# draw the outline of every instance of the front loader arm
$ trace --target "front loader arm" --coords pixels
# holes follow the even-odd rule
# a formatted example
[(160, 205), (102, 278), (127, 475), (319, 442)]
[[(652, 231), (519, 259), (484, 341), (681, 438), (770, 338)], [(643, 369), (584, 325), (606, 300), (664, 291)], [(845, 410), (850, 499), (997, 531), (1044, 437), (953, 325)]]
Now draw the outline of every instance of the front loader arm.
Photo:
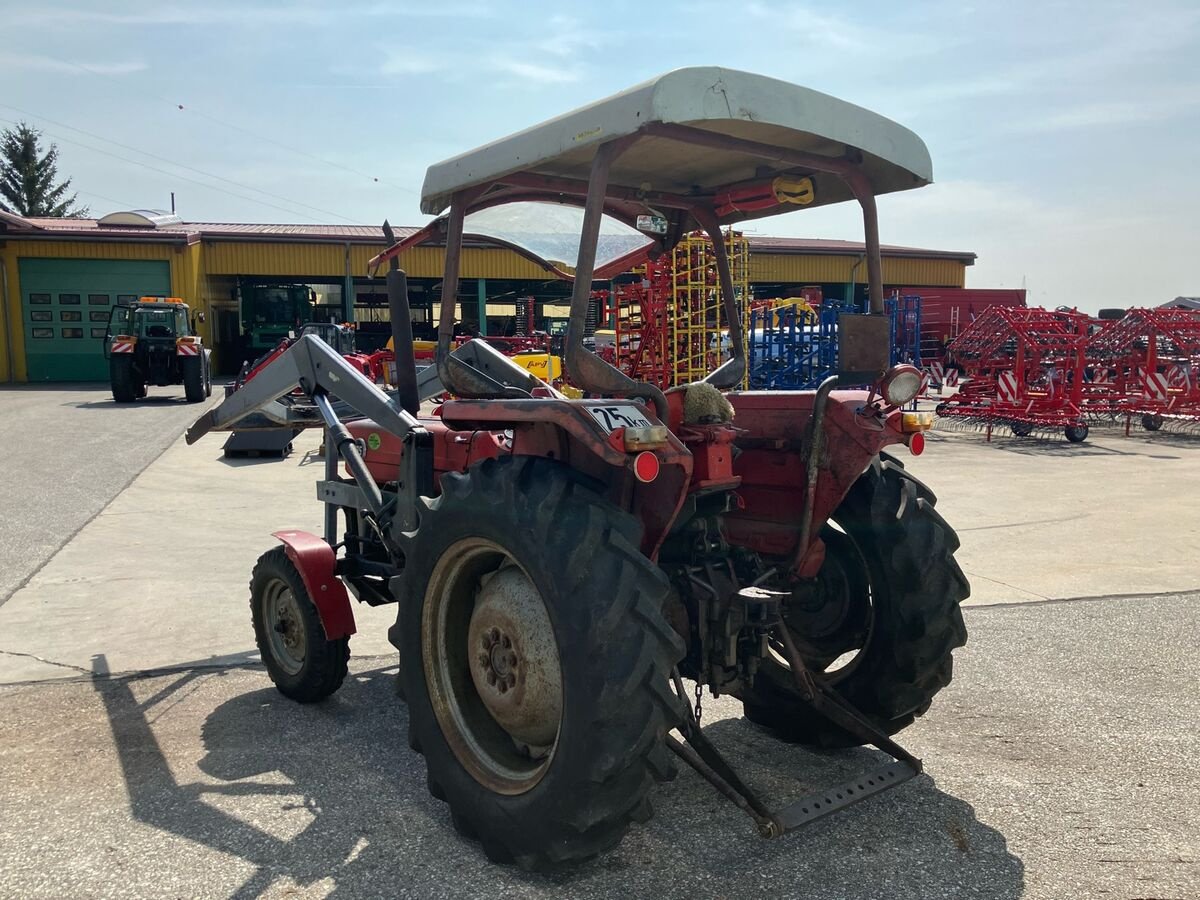
[(198, 419), (186, 432), (186, 443), (192, 444), (211, 431), (231, 431), (242, 419), (259, 410), (277, 408), (274, 404), (298, 385), (310, 399), (317, 394), (333, 395), (361, 414), (372, 419), (382, 428), (402, 438), (415, 428), (420, 428), (418, 421), (326, 343), (313, 335), (303, 335), (283, 353), (260, 371), (253, 379)]

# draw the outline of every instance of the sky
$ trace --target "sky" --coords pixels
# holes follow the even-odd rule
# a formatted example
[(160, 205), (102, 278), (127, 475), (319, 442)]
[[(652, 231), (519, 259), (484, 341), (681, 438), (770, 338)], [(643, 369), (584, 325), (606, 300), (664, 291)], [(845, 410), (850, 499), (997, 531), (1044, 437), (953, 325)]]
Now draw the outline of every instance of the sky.
[[(925, 140), (934, 160), (934, 185), (880, 198), (881, 234), (884, 243), (977, 253), (979, 261), (966, 273), (969, 287), (1026, 287), (1031, 305), (1099, 307), (1157, 304), (1200, 288), (1200, 2), (942, 2), (810, 4), (772, 0), (741, 2), (555, 2), (227, 0), (0, 0), (0, 129), (27, 120), (60, 147), (60, 168), (95, 216), (118, 209), (168, 207), (174, 190), (178, 212), (188, 221), (420, 224), (418, 193), (426, 166), (682, 65), (721, 65), (781, 78), (862, 105), (908, 126)], [(757, 234), (862, 240), (858, 210), (842, 204), (750, 223)]]

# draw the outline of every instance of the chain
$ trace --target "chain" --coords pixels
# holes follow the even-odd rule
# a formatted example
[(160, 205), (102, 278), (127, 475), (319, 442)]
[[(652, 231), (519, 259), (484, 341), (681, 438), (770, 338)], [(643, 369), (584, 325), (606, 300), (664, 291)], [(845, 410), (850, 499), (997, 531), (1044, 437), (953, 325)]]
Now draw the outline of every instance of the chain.
[(703, 710), (702, 705), (703, 684), (697, 680), (695, 688), (695, 702), (694, 713), (697, 726), (701, 719)]

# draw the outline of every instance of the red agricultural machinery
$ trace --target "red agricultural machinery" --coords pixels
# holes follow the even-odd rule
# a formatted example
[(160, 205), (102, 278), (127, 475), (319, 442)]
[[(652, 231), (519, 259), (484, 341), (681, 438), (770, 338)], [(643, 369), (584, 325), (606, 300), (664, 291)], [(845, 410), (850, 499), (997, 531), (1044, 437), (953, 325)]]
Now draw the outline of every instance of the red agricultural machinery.
[(949, 347), (950, 360), (962, 371), (965, 379), (958, 393), (937, 405), (936, 414), (952, 423), (985, 430), (989, 440), (994, 429), (1005, 428), (1020, 438), (1037, 433), (1061, 432), (1074, 444), (1085, 440), (1089, 431), (1082, 408), (1086, 345), (1091, 319), (1077, 311), (992, 306), (974, 320)]
[[(875, 196), (929, 184), (933, 174), (926, 147), (914, 133), (859, 107), (783, 82), (722, 68), (680, 69), (428, 169), (422, 193), (422, 211), (437, 216), (420, 238), (446, 244), (443, 296), (455, 296), (464, 232), (489, 214), (509, 242), (545, 260), (575, 258), (565, 360), (572, 382), (590, 397), (573, 401), (480, 340), (452, 348), (454, 303), (442, 303), (434, 370), (452, 398), (424, 417), (411, 339), (406, 280), (396, 257), (411, 238), (385, 252), (398, 385), (389, 395), (319, 339), (303, 336), (255, 378), (191, 426), (188, 442), (229, 427), (300, 385), (326, 428), (324, 535), (282, 530), (251, 576), (251, 606), (258, 647), (277, 689), (299, 702), (320, 701), (343, 683), (355, 624), (350, 600), (398, 606), (390, 638), (399, 651), (398, 686), (408, 708), (409, 744), (425, 758), (430, 793), (447, 804), (454, 828), (481, 843), (489, 858), (532, 868), (560, 867), (604, 852), (650, 813), (649, 788), (673, 773), (672, 755), (694, 768), (771, 839), (920, 774), (922, 763), (891, 738), (925, 712), (952, 675), (952, 652), (967, 640), (959, 605), (970, 589), (953, 555), (959, 540), (935, 509), (934, 493), (884, 450), (901, 445), (919, 453), (931, 416), (901, 410), (920, 390), (920, 373), (910, 365), (890, 366)], [(871, 311), (841, 316), (838, 370), (813, 391), (739, 392), (747, 359), (722, 227), (744, 219), (851, 199), (862, 207)], [(712, 237), (732, 357), (699, 380), (667, 390), (631, 378), (584, 348), (592, 278), (631, 252), (662, 254), (697, 228)], [(878, 769), (779, 806), (757, 794), (699, 725), (703, 689), (739, 698), (747, 718), (786, 741), (815, 746), (874, 745), (894, 759)], [(352, 411), (339, 417), (330, 396)], [(553, 233), (569, 220), (575, 235)]]
[[(321, 420), (301, 389), (297, 387), (287, 394), (280, 397), (262, 411), (242, 421), (227, 440), (223, 448), (224, 454), (230, 457), (286, 456), (291, 451), (296, 432), (307, 427), (321, 427)], [(257, 377), (301, 338), (307, 335), (319, 338), (340, 354), (352, 366), (374, 381), (382, 381), (385, 353), (363, 354), (356, 349), (353, 325), (333, 323), (307, 323), (300, 327), (298, 336), (294, 334), (284, 338), (274, 348), (257, 359), (245, 363), (234, 381), (225, 386), (226, 397), (230, 396)]]
[(1086, 412), (1096, 416), (1124, 421), (1126, 435), (1135, 417), (1147, 431), (1157, 431), (1165, 426), (1170, 430), (1187, 431), (1200, 429), (1200, 310), (1167, 308), (1133, 308), (1122, 318), (1106, 322), (1089, 340), (1087, 346), (1087, 369), (1083, 395)]

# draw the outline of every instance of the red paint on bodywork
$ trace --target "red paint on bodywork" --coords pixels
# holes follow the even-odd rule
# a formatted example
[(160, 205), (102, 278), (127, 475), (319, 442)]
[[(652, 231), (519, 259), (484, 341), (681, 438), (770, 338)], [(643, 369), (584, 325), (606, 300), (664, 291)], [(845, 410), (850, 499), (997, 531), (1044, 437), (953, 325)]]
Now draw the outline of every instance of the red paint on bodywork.
[[(463, 471), (470, 465), (483, 459), (504, 455), (509, 452), (502, 434), (481, 430), (469, 430), (457, 431), (450, 428), (437, 417), (428, 417), (419, 421), (433, 437), (434, 449), (434, 469), (436, 478), (449, 471)], [(371, 419), (349, 421), (346, 426), (353, 437), (365, 446), (363, 456), (368, 469), (377, 483), (384, 484), (397, 481), (404, 443), (395, 435), (381, 428)]]
[(335, 574), (335, 552), (322, 538), (304, 531), (276, 531), (273, 536), (282, 542), (287, 556), (299, 572), (305, 586), (317, 609), (327, 640), (336, 640), (353, 635), (357, 630), (347, 591), (342, 581)]
[[(799, 563), (811, 548), (798, 548), (806, 488), (806, 459), (814, 392), (763, 392), (728, 394), (735, 411), (734, 421), (741, 432), (736, 442), (741, 451), (734, 461), (734, 473), (740, 477), (739, 508), (725, 515), (726, 538), (732, 543), (772, 557), (788, 557)], [(874, 457), (885, 446), (905, 441), (896, 424), (899, 414), (893, 412), (886, 420), (857, 414), (869, 397), (863, 391), (835, 391), (830, 395), (825, 415), (825, 432), (820, 462), (811, 533), (815, 542), (821, 528)]]

